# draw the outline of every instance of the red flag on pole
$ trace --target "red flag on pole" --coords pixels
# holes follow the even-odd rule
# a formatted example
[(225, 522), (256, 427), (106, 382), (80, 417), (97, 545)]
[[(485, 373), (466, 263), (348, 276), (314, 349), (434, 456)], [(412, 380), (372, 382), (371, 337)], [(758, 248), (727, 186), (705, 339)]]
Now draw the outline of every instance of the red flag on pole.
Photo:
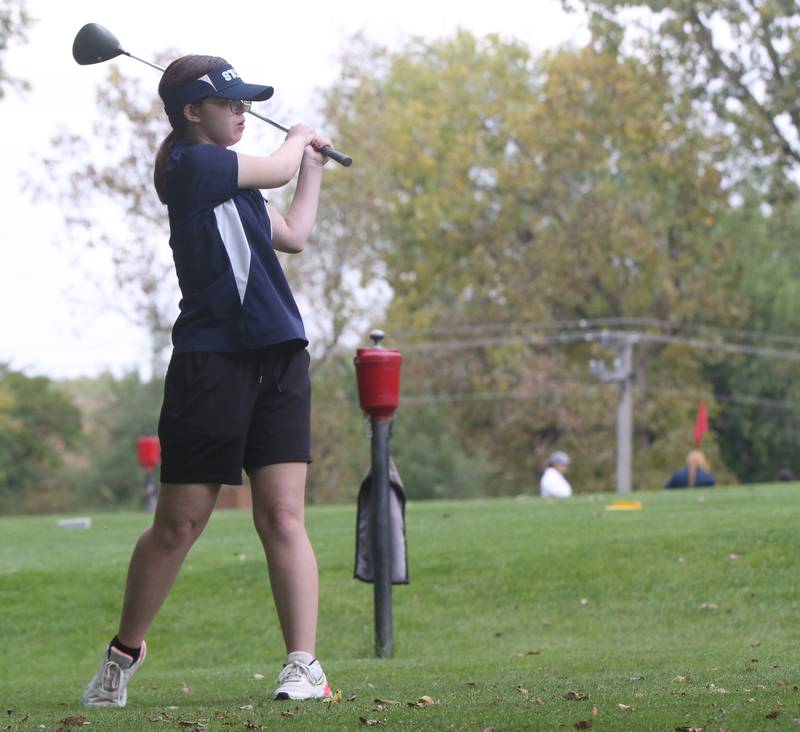
[(695, 445), (699, 447), (702, 441), (704, 435), (708, 430), (709, 425), (708, 420), (707, 406), (705, 400), (701, 400), (699, 403), (695, 426), (693, 436)]

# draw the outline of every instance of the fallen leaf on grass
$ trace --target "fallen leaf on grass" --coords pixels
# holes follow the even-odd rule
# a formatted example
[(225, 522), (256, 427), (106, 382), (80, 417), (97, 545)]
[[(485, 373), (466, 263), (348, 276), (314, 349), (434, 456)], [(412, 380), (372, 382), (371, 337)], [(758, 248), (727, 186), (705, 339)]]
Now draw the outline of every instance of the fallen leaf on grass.
[(569, 700), (584, 701), (590, 698), (588, 694), (581, 693), (573, 691), (567, 691), (563, 696), (564, 699)]
[(675, 732), (704, 732), (704, 729), (700, 727), (688, 726), (679, 726), (675, 728)]
[(245, 729), (254, 730), (259, 729), (263, 729), (263, 727), (259, 725), (258, 725), (250, 720), (246, 720), (243, 724), (244, 724)]
[(259, 673), (256, 673), (252, 675), (255, 680), (262, 680), (265, 678), (264, 675), (263, 675)]
[(416, 700), (416, 702), (408, 702), (407, 706), (411, 708), (422, 708), (434, 704), (433, 698), (428, 695), (423, 695)]
[(185, 693), (190, 693), (192, 692), (192, 688), (185, 683), (187, 682), (182, 682), (181, 685), (181, 691)]
[(65, 718), (61, 720), (61, 723), (69, 727), (74, 726), (78, 726), (87, 725), (91, 723), (82, 715), (73, 715)]
[(590, 712), (593, 717), (597, 716), (598, 712), (598, 709), (596, 705), (592, 705)]
[(545, 703), (542, 699), (538, 698), (534, 698), (531, 702), (535, 705), (544, 705)]
[(357, 694), (353, 693), (351, 693), (346, 699), (347, 702), (351, 702), (357, 699)]
[(476, 686), (476, 682), (472, 681), (468, 682), (467, 681), (466, 685), (473, 688)]
[(593, 720), (580, 720), (574, 723), (575, 729), (593, 729)]
[(178, 725), (184, 727), (192, 727), (194, 732), (198, 730), (205, 730), (205, 726), (201, 723), (196, 721), (186, 720), (179, 720)]
[(717, 603), (711, 602), (704, 602), (700, 607), (700, 609), (707, 610), (715, 610), (719, 609), (719, 605)]
[(325, 700), (325, 705), (329, 708), (338, 703), (342, 701), (342, 693), (340, 689), (337, 689), (329, 698)]
[(536, 655), (538, 655), (542, 652), (538, 650), (530, 650), (525, 652), (515, 652), (511, 655), (514, 657), (522, 657)]
[(583, 606), (588, 605), (589, 601), (589, 599), (585, 597), (581, 597), (583, 598), (580, 598), (580, 604)]
[(496, 727), (492, 726), (489, 726), (482, 729), (481, 732), (496, 732)]
[(634, 682), (636, 682), (644, 680), (644, 677), (642, 676), (634, 676), (629, 678), (629, 681)]
[(245, 704), (247, 705), (240, 706), (239, 709), (242, 710), (246, 711), (253, 710), (253, 708), (254, 708), (252, 704)]
[(781, 715), (781, 711), (777, 709), (774, 710), (770, 711), (766, 716), (767, 719), (774, 719)]
[(757, 701), (757, 699), (753, 697), (746, 700), (750, 703), (756, 703)]
[(292, 709), (286, 709), (281, 712), (281, 716), (286, 717), (292, 717), (296, 716), (299, 712), (299, 707), (297, 706)]
[(632, 712), (634, 711), (634, 707), (622, 703), (618, 703), (617, 705), (619, 710), (625, 712)]
[(728, 559), (733, 560), (737, 560), (741, 558), (741, 556), (735, 553), (731, 553), (728, 555)]
[(377, 726), (383, 723), (381, 720), (373, 719), (367, 719), (363, 717), (359, 716), (359, 721), (363, 724), (367, 726)]
[(522, 684), (518, 684), (517, 687), (518, 692), (526, 696), (529, 694), (529, 690), (521, 685)]
[(680, 676), (680, 675), (673, 678), (673, 682), (681, 683), (685, 683), (689, 680), (687, 676)]
[(397, 705), (401, 704), (401, 702), (397, 700), (377, 698), (373, 700), (375, 704), (388, 706)]

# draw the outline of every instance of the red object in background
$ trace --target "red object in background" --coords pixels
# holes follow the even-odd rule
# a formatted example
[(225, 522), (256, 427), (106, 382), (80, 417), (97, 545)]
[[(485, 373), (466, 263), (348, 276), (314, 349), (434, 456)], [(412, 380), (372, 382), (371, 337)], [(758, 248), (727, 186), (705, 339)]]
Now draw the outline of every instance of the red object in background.
[(359, 401), (362, 410), (372, 418), (387, 419), (393, 417), (399, 402), (399, 390), (402, 356), (398, 350), (381, 348), (358, 349), (354, 361), (357, 374)]
[(708, 430), (709, 425), (708, 420), (707, 406), (705, 400), (701, 400), (699, 404), (693, 436), (695, 445), (699, 447), (705, 434)]
[(154, 435), (147, 435), (137, 438), (137, 454), (139, 462), (147, 471), (152, 471), (158, 463), (160, 459), (160, 443), (158, 437)]

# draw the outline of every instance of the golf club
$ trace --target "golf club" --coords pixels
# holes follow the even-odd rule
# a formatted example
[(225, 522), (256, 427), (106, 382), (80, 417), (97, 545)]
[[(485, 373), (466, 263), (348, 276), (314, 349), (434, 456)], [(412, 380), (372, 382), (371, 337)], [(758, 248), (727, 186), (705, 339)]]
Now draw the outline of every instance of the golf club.
[[(79, 30), (75, 37), (72, 50), (75, 61), (81, 65), (87, 65), (99, 63), (112, 59), (120, 55), (125, 55), (162, 72), (163, 68), (136, 56), (122, 48), (117, 38), (105, 27), (96, 23), (88, 23)], [(344, 166), (349, 168), (352, 164), (352, 158), (328, 146), (321, 149), (320, 152)], [(269, 118), (250, 110), (248, 113), (287, 133), (290, 129)]]

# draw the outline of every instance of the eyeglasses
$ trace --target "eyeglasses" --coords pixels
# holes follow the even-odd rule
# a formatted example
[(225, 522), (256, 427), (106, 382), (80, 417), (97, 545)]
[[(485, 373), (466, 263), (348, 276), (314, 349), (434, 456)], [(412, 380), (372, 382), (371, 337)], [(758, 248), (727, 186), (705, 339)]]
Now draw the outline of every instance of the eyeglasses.
[(228, 106), (233, 114), (243, 114), (249, 111), (252, 106), (252, 100), (230, 100), (211, 97), (206, 97), (204, 101), (209, 101), (215, 104)]

